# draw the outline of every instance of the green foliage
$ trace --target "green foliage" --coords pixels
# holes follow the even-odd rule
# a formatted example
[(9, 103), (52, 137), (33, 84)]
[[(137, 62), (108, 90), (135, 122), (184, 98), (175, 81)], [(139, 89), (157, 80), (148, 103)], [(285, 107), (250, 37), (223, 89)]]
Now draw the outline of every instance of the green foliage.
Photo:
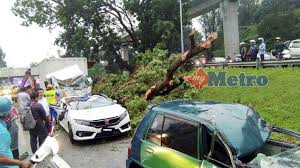
[(137, 58), (137, 63), (140, 64), (146, 65), (153, 61), (154, 60), (162, 60), (162, 61), (166, 59), (167, 51), (168, 50), (164, 50), (157, 48), (159, 47), (157, 47), (150, 50), (150, 49), (145, 51), (145, 53), (142, 53), (138, 54), (136, 60)]
[(257, 23), (259, 10), (260, 4), (259, 5), (260, 1), (258, 0), (242, 0), (240, 1), (239, 10), (239, 22), (240, 26), (250, 25), (253, 24)]
[(88, 73), (90, 77), (96, 77), (100, 76), (101, 77), (106, 75), (105, 67), (102, 65), (98, 63), (96, 63), (93, 67), (88, 70)]
[(241, 41), (243, 41), (247, 43), (249, 43), (249, 41), (253, 39), (257, 39), (258, 38), (257, 25), (253, 24), (255, 25), (251, 25), (240, 27), (240, 37)]
[(131, 123), (134, 128), (136, 127), (140, 120), (143, 116), (146, 111), (146, 107), (148, 106), (148, 102), (142, 97), (135, 97), (127, 103), (126, 104), (125, 106), (128, 111), (132, 121)]
[(222, 20), (221, 9), (218, 8), (203, 15), (198, 19), (199, 22), (202, 26), (204, 30), (204, 37), (207, 38), (210, 34), (211, 32), (215, 32), (220, 31), (220, 30), (222, 27)]
[(263, 0), (260, 9), (261, 12), (258, 26), (257, 31), (258, 29), (258, 35), (263, 37), (267, 40), (267, 47), (271, 47), (268, 44), (274, 44), (275, 40), (275, 37), (281, 37), (283, 41), (288, 40), (293, 40), (299, 38), (300, 34), (300, 28), (299, 30), (300, 23), (300, 19), (297, 11), (300, 9), (295, 8), (290, 4), (288, 0)]
[(300, 21), (299, 17), (295, 15), (292, 11), (287, 11), (284, 13), (272, 13), (267, 15), (263, 17), (258, 27), (258, 32), (260, 36), (264, 37), (269, 40), (270, 43), (274, 43), (275, 39), (275, 37), (280, 37), (284, 40), (292, 40), (298, 38), (300, 35), (300, 31), (299, 27), (300, 25)]
[(224, 57), (225, 53), (224, 47), (223, 49), (220, 49), (213, 52), (213, 56), (216, 57)]
[(6, 55), (3, 51), (1, 47), (0, 48), (0, 68), (2, 68), (7, 67), (6, 63), (4, 59), (5, 59), (5, 55)]
[[(161, 42), (165, 47), (171, 51), (180, 51), (180, 41), (177, 39), (180, 39), (180, 26), (179, 1), (169, 0), (151, 0), (147, 1), (131, 0), (124, 0), (125, 8), (132, 14), (137, 16), (136, 18), (139, 23), (138, 26), (139, 31), (137, 31), (139, 39), (141, 40), (141, 44), (138, 50), (143, 51), (154, 48), (156, 44)], [(187, 14), (189, 2), (191, 0), (182, 0), (183, 8), (183, 25), (185, 26), (189, 25), (189, 19)]]
[[(168, 65), (175, 60), (178, 56), (177, 54), (173, 54), (169, 57), (167, 57), (167, 50), (163, 50), (158, 48), (154, 48), (153, 50), (147, 50), (144, 54), (140, 54), (137, 59), (137, 62), (141, 65), (139, 69), (137, 69), (135, 73), (130, 75), (128, 74), (117, 75), (115, 74), (107, 74), (102, 82), (93, 88), (93, 92), (98, 93), (104, 93), (108, 95), (114, 99), (118, 100), (123, 103), (129, 112), (132, 119), (132, 124), (134, 128), (144, 114), (146, 108), (149, 103), (156, 103), (173, 98), (168, 98), (168, 95), (163, 97), (156, 97), (153, 101), (148, 102), (144, 99), (144, 95), (149, 88), (155, 84), (162, 80), (166, 72)], [(173, 97), (178, 97), (178, 95), (174, 94)]]

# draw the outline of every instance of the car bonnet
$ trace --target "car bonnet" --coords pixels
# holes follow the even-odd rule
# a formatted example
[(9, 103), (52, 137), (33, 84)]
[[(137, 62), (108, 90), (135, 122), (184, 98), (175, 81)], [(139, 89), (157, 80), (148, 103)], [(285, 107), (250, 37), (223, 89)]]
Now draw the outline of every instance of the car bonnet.
[(81, 120), (91, 121), (96, 120), (108, 118), (117, 117), (119, 116), (126, 111), (126, 109), (117, 104), (113, 104), (115, 105), (112, 105), (101, 107), (89, 109), (81, 110), (71, 110), (70, 113), (71, 118)]

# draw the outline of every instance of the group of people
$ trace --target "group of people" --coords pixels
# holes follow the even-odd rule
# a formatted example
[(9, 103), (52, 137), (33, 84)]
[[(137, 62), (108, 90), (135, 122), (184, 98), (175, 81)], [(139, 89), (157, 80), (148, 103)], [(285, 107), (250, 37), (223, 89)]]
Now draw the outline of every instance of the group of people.
[[(44, 141), (50, 132), (52, 127), (52, 121), (56, 121), (57, 115), (55, 110), (49, 107), (49, 104), (57, 104), (59, 94), (54, 90), (52, 85), (48, 83), (45, 93), (42, 88), (35, 89), (33, 90), (29, 88), (20, 88), (17, 95), (18, 109), (13, 106), (13, 101), (6, 97), (0, 95), (0, 162), (0, 168), (27, 168), (31, 167), (31, 164), (19, 160), (18, 130), (17, 119), (20, 118), (20, 122), (22, 126), (24, 131), (29, 131), (30, 139), (30, 143), (32, 154), (36, 152), (38, 148)], [(36, 124), (33, 129), (26, 130), (26, 126), (24, 124), (24, 120), (27, 112), (31, 112)]]
[[(248, 50), (247, 49), (246, 44), (245, 42), (241, 42), (240, 45), (240, 54), (243, 62), (249, 60), (254, 61), (257, 59), (264, 60), (264, 58), (266, 51), (266, 44), (263, 37), (262, 39), (261, 37), (257, 39), (258, 44), (258, 48), (255, 40), (250, 40), (250, 46)], [(276, 41), (272, 49), (272, 55), (274, 55), (277, 59), (281, 59), (282, 54), (281, 54), (286, 47), (283, 42), (282, 42), (280, 37), (276, 37)]]

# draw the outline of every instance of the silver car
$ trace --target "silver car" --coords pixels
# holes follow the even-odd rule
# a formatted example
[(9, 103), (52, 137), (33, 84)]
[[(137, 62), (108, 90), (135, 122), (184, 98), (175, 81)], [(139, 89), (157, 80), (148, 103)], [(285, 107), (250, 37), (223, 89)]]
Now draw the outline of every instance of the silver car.
[(294, 40), (290, 42), (288, 49), (289, 49), (289, 53), (291, 56), (291, 58), (300, 58), (300, 39), (296, 39), (298, 40)]

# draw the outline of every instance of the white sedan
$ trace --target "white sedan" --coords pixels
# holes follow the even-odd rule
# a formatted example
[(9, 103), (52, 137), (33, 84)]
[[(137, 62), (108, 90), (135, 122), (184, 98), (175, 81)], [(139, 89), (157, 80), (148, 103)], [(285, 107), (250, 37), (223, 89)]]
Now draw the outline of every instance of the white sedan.
[(128, 132), (131, 128), (130, 123), (130, 118), (127, 110), (108, 97), (104, 95), (92, 95), (94, 96), (78, 97), (66, 97), (61, 100), (60, 107), (56, 108), (58, 114), (59, 124), (68, 132), (70, 140), (73, 144), (76, 141), (107, 137), (118, 135)]
[(288, 49), (289, 47), (289, 53), (291, 56), (291, 58), (300, 58), (300, 39), (296, 40), (291, 41), (291, 44), (290, 42)]

